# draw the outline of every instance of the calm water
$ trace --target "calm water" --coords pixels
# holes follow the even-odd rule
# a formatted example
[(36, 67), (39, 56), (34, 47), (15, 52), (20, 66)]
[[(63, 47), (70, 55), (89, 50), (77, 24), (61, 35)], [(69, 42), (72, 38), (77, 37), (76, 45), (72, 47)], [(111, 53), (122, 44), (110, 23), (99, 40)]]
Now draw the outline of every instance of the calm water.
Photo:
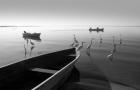
[[(81, 81), (90, 81), (94, 78), (93, 76), (98, 73), (94, 71), (99, 71), (111, 81), (128, 85), (137, 89), (140, 89), (140, 77), (139, 79), (140, 73), (140, 28), (138, 27), (105, 27), (105, 31), (97, 33), (98, 32), (89, 32), (88, 29), (82, 28), (84, 29), (59, 29), (51, 30), (44, 27), (1, 27), (0, 30), (0, 42), (1, 40), (0, 49), (0, 66), (2, 66), (24, 59), (38, 55), (47, 53), (67, 48), (70, 48), (74, 40), (74, 34), (76, 38), (81, 44), (82, 41), (85, 42), (82, 49), (81, 50), (81, 56), (77, 63), (76, 62), (76, 67), (80, 73), (80, 77), (79, 75)], [(28, 32), (40, 32), (41, 34), (40, 40), (29, 40), (22, 38), (22, 34), (25, 29)], [(93, 42), (90, 49), (87, 49), (87, 47), (90, 43), (93, 38)]]

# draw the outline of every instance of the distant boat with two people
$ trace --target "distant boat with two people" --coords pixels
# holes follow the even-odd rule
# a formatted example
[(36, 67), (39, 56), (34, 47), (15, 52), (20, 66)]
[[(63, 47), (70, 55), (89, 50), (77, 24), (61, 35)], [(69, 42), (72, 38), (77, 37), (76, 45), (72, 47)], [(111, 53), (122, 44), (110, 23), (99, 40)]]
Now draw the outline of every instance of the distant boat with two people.
[(98, 32), (102, 31), (100, 32), (104, 32), (104, 28), (100, 28), (98, 27), (94, 29), (90, 27), (89, 30), (90, 32), (94, 31)]

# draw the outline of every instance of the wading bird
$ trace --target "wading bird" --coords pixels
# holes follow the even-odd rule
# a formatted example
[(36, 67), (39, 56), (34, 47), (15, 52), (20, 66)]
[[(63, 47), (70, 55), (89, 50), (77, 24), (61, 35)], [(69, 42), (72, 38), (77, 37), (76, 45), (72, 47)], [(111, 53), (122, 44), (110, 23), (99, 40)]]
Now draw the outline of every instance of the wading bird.
[(83, 48), (83, 44), (86, 42), (82, 42), (81, 45), (77, 46), (76, 49), (78, 51), (82, 49)]
[(93, 42), (91, 42), (95, 39), (92, 38), (90, 43), (87, 47), (87, 49), (90, 49), (92, 45)]

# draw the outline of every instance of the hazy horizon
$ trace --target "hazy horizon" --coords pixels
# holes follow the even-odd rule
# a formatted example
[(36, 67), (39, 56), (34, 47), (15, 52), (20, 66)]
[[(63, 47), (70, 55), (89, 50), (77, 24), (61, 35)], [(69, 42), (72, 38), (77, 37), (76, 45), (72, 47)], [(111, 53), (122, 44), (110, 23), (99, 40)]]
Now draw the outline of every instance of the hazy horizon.
[(139, 26), (140, 24), (140, 9), (139, 11), (140, 5), (140, 1), (138, 0), (103, 0), (56, 0), (58, 1), (52, 0), (9, 0), (0, 0), (0, 9), (1, 13), (0, 18), (0, 26), (11, 25), (23, 26), (34, 25), (38, 25), (36, 26), (43, 25), (109, 25), (128, 26)]

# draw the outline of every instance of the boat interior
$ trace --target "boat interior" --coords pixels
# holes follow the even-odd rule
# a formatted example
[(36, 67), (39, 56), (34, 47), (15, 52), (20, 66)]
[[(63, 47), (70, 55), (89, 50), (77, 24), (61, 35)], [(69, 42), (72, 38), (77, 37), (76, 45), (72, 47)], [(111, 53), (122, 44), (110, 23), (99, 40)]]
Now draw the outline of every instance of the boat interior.
[(35, 57), (34, 57), (11, 64), (8, 65), (0, 68), (0, 90), (30, 90), (48, 78), (58, 71), (62, 69), (65, 66), (75, 59), (76, 55), (75, 54), (75, 48), (71, 48), (73, 49), (69, 49), (61, 51), (48, 54), (42, 55)]

